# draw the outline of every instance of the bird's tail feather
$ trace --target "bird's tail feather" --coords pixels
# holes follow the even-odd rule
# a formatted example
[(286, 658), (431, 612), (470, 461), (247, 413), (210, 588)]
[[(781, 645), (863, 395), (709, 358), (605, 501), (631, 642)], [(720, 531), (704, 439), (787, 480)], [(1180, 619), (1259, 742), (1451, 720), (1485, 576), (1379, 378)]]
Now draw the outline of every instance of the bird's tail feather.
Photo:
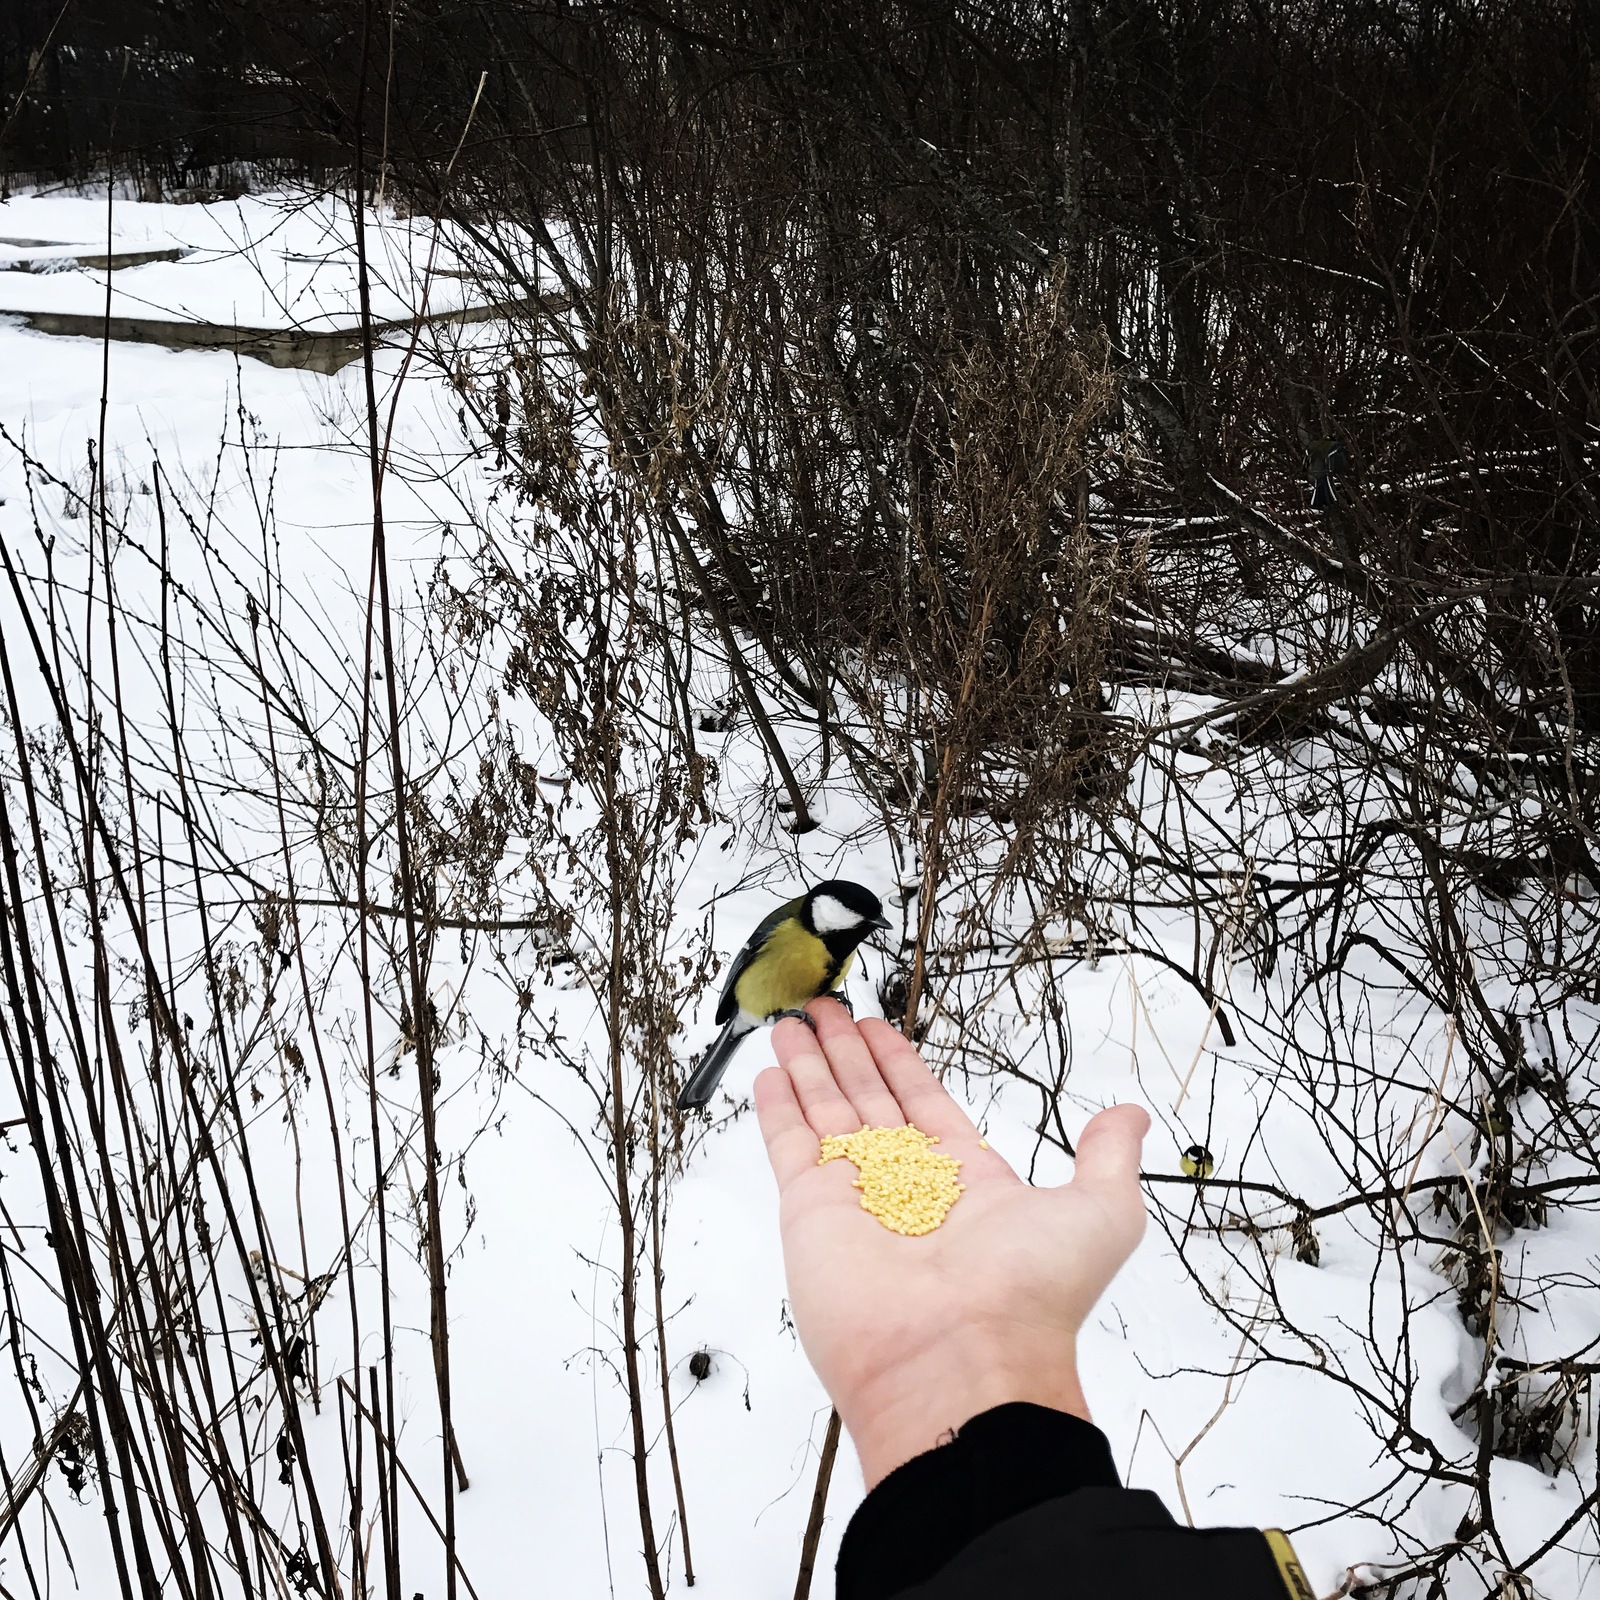
[(680, 1092), (676, 1104), (680, 1112), (700, 1108), (707, 1104), (714, 1094), (738, 1045), (752, 1029), (752, 1025), (741, 1015), (736, 1015), (725, 1026), (717, 1038), (705, 1052), (691, 1077)]

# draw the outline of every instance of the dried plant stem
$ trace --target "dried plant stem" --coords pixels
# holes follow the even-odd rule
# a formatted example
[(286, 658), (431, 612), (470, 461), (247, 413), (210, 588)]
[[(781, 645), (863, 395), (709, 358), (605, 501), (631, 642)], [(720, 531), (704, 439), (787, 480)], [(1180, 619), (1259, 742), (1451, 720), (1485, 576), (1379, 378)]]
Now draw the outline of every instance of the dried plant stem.
[[(396, 846), (405, 919), (407, 967), (424, 1147), (425, 1247), (429, 1281), (430, 1333), (441, 1432), (444, 1536), (446, 1559), (446, 1600), (456, 1600), (456, 1560), (455, 1491), (469, 1487), (455, 1434), (452, 1411), (446, 1272), (441, 1224), (432, 1009), (425, 981), (410, 843), (407, 788), (398, 697), (383, 499), (384, 460), (381, 452), (365, 218), (364, 124), (371, 32), (371, 0), (364, 0), (355, 140), (356, 165), (353, 200), (372, 509), (372, 555), (385, 689)], [(363, 695), (370, 695), (370, 675), (363, 687)]]
[(837, 1408), (831, 1408), (820, 1457), (801, 1553), (793, 1600), (806, 1600), (810, 1593), (825, 1514), (827, 1498), (841, 1433), (841, 1420)]
[(662, 1228), (662, 1175), (663, 1153), (660, 1147), (659, 1095), (661, 1086), (659, 1080), (651, 1085), (651, 1103), (650, 1183), (651, 1261), (654, 1318), (664, 1426), (682, 1541), (686, 1586), (693, 1587), (695, 1580), (687, 1514), (685, 1490), (677, 1446), (670, 1383), (670, 1370), (663, 1299)]
[[(389, 1435), (384, 1431), (376, 1411), (365, 1406), (348, 1380), (341, 1376), (339, 1382), (342, 1393), (348, 1398), (360, 1417), (367, 1421), (392, 1469), (409, 1487), (418, 1505), (441, 1540), (448, 1547), (445, 1531), (432, 1509), (427, 1499), (395, 1449)], [(474, 1600), (478, 1600), (477, 1592), (457, 1554), (452, 1552), (450, 1558), (465, 1587)], [(373, 1398), (376, 1399), (376, 1375), (374, 1371), (371, 1375), (374, 1385)]]
[[(610, 958), (605, 1000), (609, 1078), (610, 1140), (612, 1147), (615, 1200), (622, 1245), (620, 1272), (623, 1353), (629, 1411), (634, 1479), (647, 1580), (652, 1600), (664, 1600), (665, 1591), (655, 1533), (649, 1483), (643, 1388), (639, 1364), (638, 1313), (638, 1254), (629, 1169), (630, 1120), (624, 1073), (624, 995), (629, 981), (626, 920), (628, 909), (623, 889), (628, 874), (614, 826), (606, 826), (606, 858), (610, 920)], [(606, 819), (618, 816), (618, 777), (612, 728), (601, 723), (601, 802)], [(601, 691), (609, 700), (614, 687), (607, 683)]]

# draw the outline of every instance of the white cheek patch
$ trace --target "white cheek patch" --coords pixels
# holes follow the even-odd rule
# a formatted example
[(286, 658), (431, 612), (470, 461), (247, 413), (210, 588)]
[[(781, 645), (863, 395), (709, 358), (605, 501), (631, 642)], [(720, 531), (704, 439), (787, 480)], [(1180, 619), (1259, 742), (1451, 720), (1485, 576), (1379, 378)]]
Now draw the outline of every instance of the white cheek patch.
[(812, 902), (811, 919), (816, 931), (820, 934), (852, 930), (860, 926), (866, 920), (861, 914), (830, 895), (821, 895)]

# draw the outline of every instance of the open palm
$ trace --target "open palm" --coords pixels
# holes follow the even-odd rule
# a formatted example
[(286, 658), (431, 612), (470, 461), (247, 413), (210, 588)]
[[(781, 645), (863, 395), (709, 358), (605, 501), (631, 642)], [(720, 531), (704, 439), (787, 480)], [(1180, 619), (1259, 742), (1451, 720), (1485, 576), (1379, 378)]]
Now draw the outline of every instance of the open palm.
[[(1149, 1118), (1136, 1106), (1113, 1107), (1092, 1119), (1079, 1141), (1075, 1179), (1059, 1188), (1035, 1188), (1023, 1182), (999, 1154), (982, 1146), (976, 1129), (903, 1036), (881, 1020), (856, 1024), (836, 1001), (813, 1002), (816, 1038), (796, 1020), (781, 1021), (773, 1038), (780, 1065), (756, 1079), (756, 1107), (779, 1188), (783, 1247), (793, 1315), (805, 1350), (857, 1447), (869, 1485), (977, 1414), (1005, 1401), (1029, 1400), (1088, 1417), (1076, 1368), (1076, 1331), (1142, 1235), (1146, 1217), (1138, 1187), (1139, 1149)], [(845, 1160), (818, 1166), (821, 1137), (908, 1122), (939, 1141), (938, 1152), (959, 1159), (965, 1191), (938, 1229), (917, 1238), (891, 1232), (861, 1207), (855, 1167)]]

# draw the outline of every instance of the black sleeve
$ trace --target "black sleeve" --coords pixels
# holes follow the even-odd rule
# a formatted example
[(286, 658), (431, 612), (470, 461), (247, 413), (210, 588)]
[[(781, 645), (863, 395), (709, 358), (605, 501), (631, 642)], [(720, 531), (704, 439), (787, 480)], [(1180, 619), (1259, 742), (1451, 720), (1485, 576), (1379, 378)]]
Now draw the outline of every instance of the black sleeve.
[(1018, 1600), (1150, 1600), (1171, 1594), (1189, 1600), (1296, 1600), (1311, 1593), (1280, 1536), (1283, 1565), (1264, 1533), (1254, 1529), (1189, 1529), (1178, 1526), (1154, 1493), (1121, 1489), (1104, 1435), (1089, 1422), (1043, 1407), (1014, 1402), (972, 1418), (954, 1439), (899, 1467), (871, 1491), (845, 1530), (838, 1563), (837, 1600), (988, 1600), (997, 1595)]

